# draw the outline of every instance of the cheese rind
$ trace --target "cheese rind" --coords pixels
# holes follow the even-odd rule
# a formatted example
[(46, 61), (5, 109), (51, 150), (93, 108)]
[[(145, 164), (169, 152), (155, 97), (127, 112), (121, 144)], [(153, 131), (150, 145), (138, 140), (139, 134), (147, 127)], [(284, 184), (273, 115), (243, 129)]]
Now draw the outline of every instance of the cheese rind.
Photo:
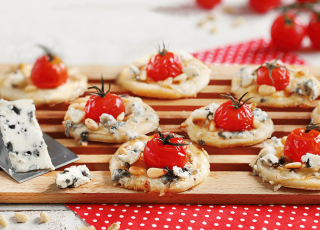
[(71, 166), (70, 168), (66, 168), (63, 172), (57, 174), (56, 180), (55, 181), (58, 188), (77, 187), (81, 185), (89, 182), (93, 178), (92, 177), (89, 170), (86, 166), (87, 165), (80, 165), (78, 166)]
[(47, 146), (43, 139), (43, 135), (37, 120), (35, 117), (35, 106), (32, 99), (25, 99), (9, 102), (2, 99), (0, 101), (0, 126), (4, 144), (7, 148), (12, 166), (12, 172), (26, 172), (41, 169), (46, 169), (55, 170), (48, 153)]

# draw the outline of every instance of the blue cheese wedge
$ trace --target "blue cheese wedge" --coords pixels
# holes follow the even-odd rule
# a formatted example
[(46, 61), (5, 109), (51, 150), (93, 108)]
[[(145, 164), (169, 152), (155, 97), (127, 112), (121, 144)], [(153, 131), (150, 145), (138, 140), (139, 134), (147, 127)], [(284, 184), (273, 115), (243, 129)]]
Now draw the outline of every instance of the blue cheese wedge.
[(92, 174), (91, 176), (89, 169), (85, 166), (87, 165), (80, 165), (78, 166), (71, 166), (70, 168), (66, 168), (63, 172), (57, 174), (56, 180), (55, 181), (58, 188), (77, 187), (86, 183), (90, 182), (91, 178), (92, 180)]
[(55, 170), (48, 153), (47, 146), (43, 139), (43, 135), (37, 120), (35, 117), (35, 106), (32, 99), (25, 99), (8, 102), (8, 101), (1, 99), (0, 102), (0, 126), (4, 144), (7, 148), (12, 166), (12, 172), (27, 172), (40, 169), (46, 169)]

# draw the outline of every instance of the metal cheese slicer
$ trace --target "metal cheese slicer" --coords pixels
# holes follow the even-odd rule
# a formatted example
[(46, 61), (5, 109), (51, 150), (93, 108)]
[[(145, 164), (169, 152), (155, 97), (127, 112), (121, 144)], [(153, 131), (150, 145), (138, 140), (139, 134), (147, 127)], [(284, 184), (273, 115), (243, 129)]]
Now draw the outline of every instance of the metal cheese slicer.
[[(71, 163), (79, 159), (79, 157), (74, 153), (67, 148), (62, 145), (47, 134), (43, 133), (43, 137), (46, 144), (47, 144), (48, 152), (51, 158), (52, 163), (56, 169)], [(0, 132), (0, 167), (9, 175), (15, 180), (20, 183), (41, 175), (50, 171), (51, 170), (37, 170), (24, 173), (20, 173), (12, 172), (11, 168), (12, 168), (11, 162), (9, 158), (9, 154), (5, 145), (2, 139), (2, 135)]]

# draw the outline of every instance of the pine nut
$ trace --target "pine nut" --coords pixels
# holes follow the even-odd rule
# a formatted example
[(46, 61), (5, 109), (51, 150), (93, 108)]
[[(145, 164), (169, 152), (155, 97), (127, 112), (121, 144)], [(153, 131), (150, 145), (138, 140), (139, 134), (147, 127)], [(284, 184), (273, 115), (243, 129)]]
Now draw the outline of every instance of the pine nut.
[(233, 27), (238, 27), (244, 24), (245, 21), (243, 17), (238, 17), (234, 20), (233, 25)]
[(273, 86), (265, 85), (261, 85), (258, 90), (259, 94), (262, 96), (269, 96), (275, 93), (276, 92), (276, 88)]
[(123, 121), (127, 121), (129, 119), (134, 117), (134, 114), (132, 113), (128, 113), (130, 114), (126, 114), (123, 120)]
[(0, 225), (5, 226), (3, 227), (7, 227), (9, 224), (7, 220), (4, 216), (0, 215)]
[(254, 119), (253, 123), (253, 127), (256, 129), (260, 128), (261, 124), (262, 124), (258, 119)]
[(85, 124), (87, 128), (93, 131), (94, 131), (98, 130), (99, 126), (98, 125), (93, 119), (88, 118), (86, 119), (85, 120)]
[(36, 91), (38, 88), (36, 86), (32, 85), (28, 85), (24, 90), (26, 91), (24, 92), (29, 92)]
[(120, 225), (117, 223), (113, 223), (113, 224), (109, 226), (107, 230), (119, 230), (120, 229)]
[(122, 113), (118, 115), (117, 120), (119, 122), (123, 120), (125, 116), (125, 114), (123, 111)]
[(41, 212), (40, 215), (40, 220), (44, 223), (48, 222), (49, 220), (49, 215), (45, 212)]
[(141, 168), (136, 166), (132, 166), (129, 168), (129, 172), (133, 175), (140, 175), (144, 174), (144, 170)]
[(23, 223), (27, 222), (29, 220), (29, 216), (26, 215), (26, 214), (19, 212), (15, 212), (15, 216), (18, 221), (18, 222)]
[(251, 111), (254, 111), (257, 107), (256, 108), (256, 103), (251, 103)]
[(173, 82), (177, 84), (181, 84), (183, 82), (187, 79), (187, 75), (184, 73), (183, 73), (178, 76), (174, 78), (173, 77)]
[(145, 81), (147, 78), (147, 74), (145, 69), (141, 70), (141, 72), (139, 76), (139, 78), (141, 81)]
[(167, 87), (165, 86), (170, 86), (173, 82), (173, 78), (171, 77), (168, 78), (162, 82), (162, 86)]
[(294, 163), (289, 163), (285, 165), (285, 168), (288, 169), (298, 169), (302, 167), (302, 164), (299, 162), (292, 162)]
[(147, 171), (147, 175), (151, 178), (158, 178), (167, 174), (167, 170), (159, 168), (149, 168)]
[(77, 229), (80, 230), (95, 230), (97, 229), (93, 226), (86, 226), (88, 227), (84, 227)]
[(194, 124), (199, 126), (205, 123), (206, 122), (206, 118), (204, 117), (194, 117), (192, 121), (193, 123)]
[(287, 138), (287, 136), (283, 136), (281, 140), (282, 144), (285, 145)]
[(217, 32), (218, 32), (218, 26), (214, 25), (211, 29), (210, 32), (213, 34)]
[(209, 123), (209, 131), (211, 132), (215, 132), (217, 129), (215, 123), (213, 119), (211, 119)]

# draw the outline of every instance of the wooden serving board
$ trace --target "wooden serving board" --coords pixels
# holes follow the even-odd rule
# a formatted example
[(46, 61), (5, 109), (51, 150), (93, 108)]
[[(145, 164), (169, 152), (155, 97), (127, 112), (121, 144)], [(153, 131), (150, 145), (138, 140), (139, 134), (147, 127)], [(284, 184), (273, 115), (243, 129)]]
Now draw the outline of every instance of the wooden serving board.
[[(42, 106), (37, 108), (36, 115), (42, 130), (53, 137), (78, 155), (80, 159), (71, 165), (86, 164), (92, 173), (93, 178), (91, 182), (77, 188), (63, 189), (58, 189), (55, 184), (56, 171), (51, 172), (20, 184), (16, 182), (4, 172), (0, 170), (0, 203), (183, 203), (206, 204), (315, 204), (320, 202), (318, 191), (307, 191), (294, 189), (282, 188), (275, 192), (270, 184), (262, 182), (260, 177), (252, 176), (252, 171), (248, 164), (258, 154), (261, 144), (248, 147), (240, 147), (219, 149), (212, 147), (203, 147), (208, 151), (210, 158), (211, 173), (205, 182), (188, 191), (177, 194), (170, 194), (160, 197), (156, 194), (149, 194), (112, 186), (109, 168), (109, 160), (120, 144), (91, 143), (86, 147), (79, 146), (74, 139), (68, 139), (64, 134), (64, 130), (61, 124), (68, 105), (67, 103), (54, 106)], [(160, 117), (161, 129), (181, 133), (180, 125), (190, 114), (193, 110), (213, 102), (224, 102), (225, 100), (220, 98), (221, 93), (230, 92), (232, 74), (243, 66), (211, 66), (213, 71), (210, 83), (203, 91), (199, 93), (197, 98), (172, 100), (142, 99), (156, 110)], [(263, 108), (273, 120), (275, 127), (274, 136), (280, 137), (287, 134), (296, 127), (305, 127), (310, 121), (310, 113), (318, 101), (314, 101), (311, 108), (287, 108), (283, 109), (269, 108)], [(106, 79), (114, 79), (123, 67), (91, 66), (78, 66), (83, 72), (89, 76), (89, 83), (98, 86), (101, 72)], [(320, 68), (312, 67), (301, 67), (305, 69), (309, 69), (315, 76), (320, 77)], [(128, 93), (117, 86), (112, 84), (112, 92), (119, 94)], [(0, 71), (5, 70), (9, 65), (0, 65)]]

